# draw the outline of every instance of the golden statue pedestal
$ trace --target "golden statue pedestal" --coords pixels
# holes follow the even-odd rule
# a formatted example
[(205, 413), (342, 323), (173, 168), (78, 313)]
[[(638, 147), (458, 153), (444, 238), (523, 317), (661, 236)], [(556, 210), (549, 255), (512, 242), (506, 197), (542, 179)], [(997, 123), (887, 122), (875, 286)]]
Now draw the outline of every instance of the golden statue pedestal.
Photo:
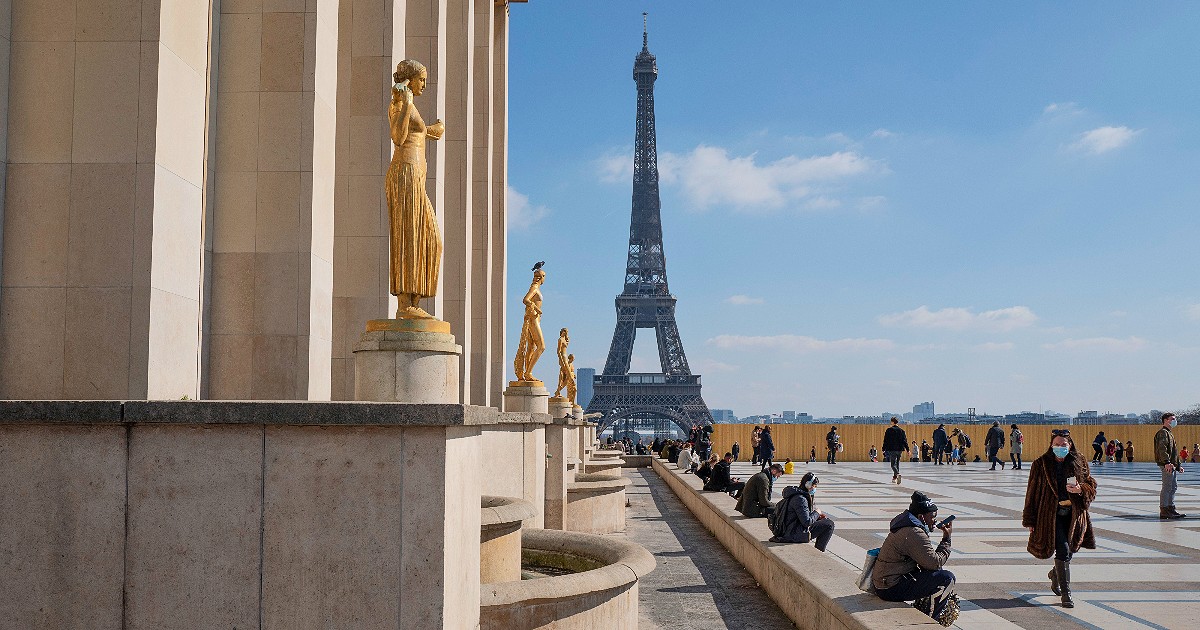
[(549, 413), (548, 401), (549, 393), (542, 381), (536, 379), (528, 381), (510, 381), (503, 394), (504, 404), (504, 411), (515, 412)]
[(455, 343), (455, 337), (449, 333), (449, 323), (430, 318), (369, 320), (367, 328), (354, 348), (355, 370), (355, 401), (460, 404), (459, 364), (462, 347)]

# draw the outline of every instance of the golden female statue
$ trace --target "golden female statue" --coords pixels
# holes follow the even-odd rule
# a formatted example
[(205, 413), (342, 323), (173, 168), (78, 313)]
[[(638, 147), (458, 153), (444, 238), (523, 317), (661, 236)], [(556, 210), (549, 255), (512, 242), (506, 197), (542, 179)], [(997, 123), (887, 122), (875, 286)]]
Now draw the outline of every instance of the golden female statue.
[(390, 135), (395, 148), (385, 181), (390, 227), (390, 292), (398, 298), (397, 319), (422, 319), (433, 317), (418, 306), (420, 298), (436, 296), (442, 253), (442, 243), (432, 205), (427, 195), (425, 184), (427, 168), (425, 153), (425, 137), (437, 140), (444, 134), (444, 125), (439, 119), (427, 127), (413, 103), (413, 97), (421, 95), (427, 83), (427, 69), (415, 60), (407, 59), (397, 64), (389, 109)]
[(545, 349), (544, 337), (540, 327), (540, 318), (542, 314), (542, 295), (539, 287), (544, 281), (546, 274), (542, 268), (544, 261), (534, 265), (531, 286), (522, 300), (525, 307), (524, 319), (514, 365), (517, 382), (542, 383), (532, 375), (532, 369)]
[(568, 400), (573, 403), (574, 401), (574, 372), (572, 364), (573, 359), (573, 355), (568, 355), (567, 348), (570, 340), (569, 333), (567, 328), (561, 328), (557, 346), (557, 356), (559, 363), (560, 369), (557, 388), (554, 394), (554, 398), (559, 398), (563, 389), (566, 388), (568, 392)]

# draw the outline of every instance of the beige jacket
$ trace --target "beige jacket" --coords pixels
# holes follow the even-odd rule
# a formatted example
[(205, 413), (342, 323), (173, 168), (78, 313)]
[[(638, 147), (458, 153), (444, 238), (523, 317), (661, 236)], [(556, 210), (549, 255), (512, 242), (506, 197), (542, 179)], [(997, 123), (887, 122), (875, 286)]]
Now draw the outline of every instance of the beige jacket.
[(898, 583), (903, 575), (913, 572), (919, 568), (925, 571), (933, 571), (941, 568), (947, 562), (951, 552), (951, 544), (949, 539), (943, 539), (935, 549), (928, 533), (909, 512), (905, 511), (892, 520), (889, 534), (883, 544), (872, 572), (872, 584), (878, 590), (888, 589)]

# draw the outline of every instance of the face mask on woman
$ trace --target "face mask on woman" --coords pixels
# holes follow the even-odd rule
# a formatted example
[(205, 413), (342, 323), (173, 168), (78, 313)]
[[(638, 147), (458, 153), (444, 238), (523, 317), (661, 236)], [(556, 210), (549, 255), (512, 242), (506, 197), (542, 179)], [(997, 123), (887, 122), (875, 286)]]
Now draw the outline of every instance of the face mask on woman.
[(1053, 446), (1052, 451), (1057, 458), (1065, 458), (1069, 453), (1069, 446)]

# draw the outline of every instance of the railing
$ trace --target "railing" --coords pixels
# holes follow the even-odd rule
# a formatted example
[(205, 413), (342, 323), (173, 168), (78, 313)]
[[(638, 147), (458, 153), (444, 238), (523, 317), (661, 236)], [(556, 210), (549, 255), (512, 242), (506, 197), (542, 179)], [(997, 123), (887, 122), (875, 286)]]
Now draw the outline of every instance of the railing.
[(630, 385), (653, 384), (686, 385), (701, 385), (700, 375), (669, 375), (650, 373), (631, 373), (623, 375), (595, 375), (594, 380), (594, 385)]

